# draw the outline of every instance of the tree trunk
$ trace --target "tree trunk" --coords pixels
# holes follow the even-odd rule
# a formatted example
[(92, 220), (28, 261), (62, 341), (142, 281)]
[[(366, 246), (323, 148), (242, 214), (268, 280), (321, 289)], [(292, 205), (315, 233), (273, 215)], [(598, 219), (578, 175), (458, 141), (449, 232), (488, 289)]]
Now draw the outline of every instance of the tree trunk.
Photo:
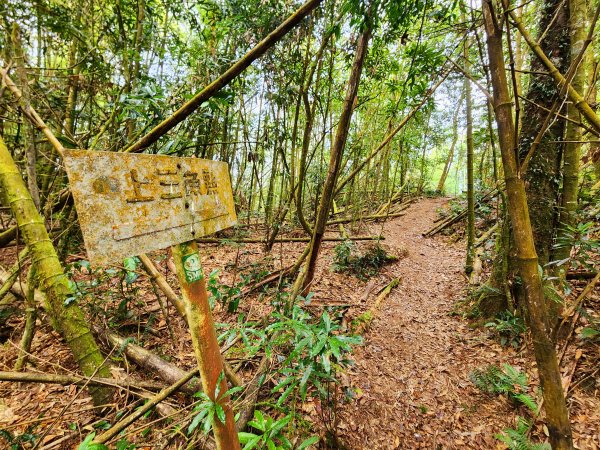
[[(32, 124), (26, 122), (25, 126), (26, 128), (25, 151), (26, 161), (27, 185), (36, 208), (39, 210), (40, 206), (40, 196), (37, 181), (36, 163), (37, 155), (35, 143), (35, 131)], [(17, 67), (18, 79), (21, 85), (21, 91), (24, 108), (30, 110), (30, 96), (27, 72), (25, 68), (25, 58), (22, 46), (20, 31), (17, 23), (13, 23), (12, 36), (12, 40), (14, 55)]]
[(547, 313), (530, 220), (524, 182), (519, 176), (514, 144), (515, 140), (515, 132), (512, 107), (506, 75), (502, 43), (502, 29), (497, 19), (492, 0), (484, 0), (483, 12), (493, 89), (494, 105), (507, 192), (507, 205), (513, 230), (516, 258), (523, 286), (537, 365), (543, 394), (551, 445), (556, 450), (573, 449), (572, 434), (557, 359), (556, 350), (550, 337), (550, 331), (547, 326)]
[[(580, 127), (572, 122), (566, 122), (565, 147), (563, 161), (563, 182), (558, 231), (558, 238), (561, 242), (561, 246), (554, 253), (552, 259), (561, 260), (569, 258), (571, 247), (566, 236), (568, 232), (568, 227), (576, 224), (576, 211), (578, 202), (579, 168), (581, 156), (581, 149), (582, 131)], [(587, 6), (585, 0), (569, 0), (569, 18), (571, 63), (574, 63), (578, 55), (582, 51), (586, 37), (586, 12)], [(571, 82), (572, 87), (579, 92), (583, 92), (585, 80), (585, 58), (577, 68)], [(569, 103), (567, 107), (567, 116), (577, 122), (581, 121), (581, 115), (573, 104)], [(557, 267), (559, 279), (564, 280), (569, 264), (563, 264)]]
[(355, 57), (347, 87), (346, 96), (339, 123), (337, 129), (333, 147), (331, 147), (329, 168), (323, 189), (313, 231), (307, 263), (298, 278), (297, 283), (294, 287), (294, 293), (300, 292), (300, 286), (305, 295), (314, 277), (317, 259), (325, 229), (334, 194), (335, 187), (339, 174), (343, 152), (348, 134), (355, 100), (356, 101), (360, 77), (372, 29), (368, 25), (358, 39)]
[[(531, 158), (524, 176), (530, 207), (530, 219), (532, 224), (538, 257), (542, 266), (549, 262), (558, 216), (559, 197), (560, 165), (563, 144), (556, 142), (563, 140), (565, 121), (555, 120), (545, 133)], [(539, 30), (547, 30), (544, 38), (541, 43), (542, 50), (553, 58), (559, 70), (564, 72), (567, 68), (569, 55), (568, 10), (565, 3), (560, 0), (544, 0), (539, 23)], [(525, 158), (544, 123), (548, 112), (530, 103), (525, 103), (518, 149), (521, 160)], [(548, 76), (536, 76), (531, 79), (526, 99), (551, 110), (555, 101), (560, 101), (555, 81)], [(532, 59), (530, 70), (544, 72), (544, 67), (538, 59)]]
[[(43, 219), (38, 212), (15, 164), (2, 138), (0, 136), (0, 185), (4, 190), (24, 241), (29, 246), (36, 269), (40, 288), (45, 294), (46, 306), (52, 325), (66, 341), (84, 375), (88, 376), (111, 377), (108, 366), (104, 364), (104, 359), (88, 327), (88, 322), (78, 305), (73, 299), (74, 293), (45, 228)], [(91, 387), (90, 392), (96, 405), (107, 404), (111, 399), (112, 391), (105, 387)]]
[[(473, 132), (472, 103), (471, 85), (469, 80), (466, 76), (464, 80), (466, 124), (467, 173), (467, 252), (465, 268), (465, 272), (468, 276), (472, 273), (474, 261), (475, 253), (474, 245), (475, 241), (475, 217), (474, 194), (474, 155)], [(469, 51), (470, 41), (467, 34), (464, 45), (465, 70), (469, 73)]]

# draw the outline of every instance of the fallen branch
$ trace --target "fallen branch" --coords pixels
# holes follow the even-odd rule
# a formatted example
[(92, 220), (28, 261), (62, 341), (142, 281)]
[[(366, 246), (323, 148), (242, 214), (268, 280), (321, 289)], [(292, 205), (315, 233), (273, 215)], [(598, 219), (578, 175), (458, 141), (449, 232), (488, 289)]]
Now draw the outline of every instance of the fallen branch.
[(566, 279), (568, 280), (589, 279), (593, 279), (598, 273), (599, 272), (589, 271), (568, 271), (566, 275)]
[[(173, 383), (184, 375), (185, 371), (150, 351), (130, 342), (125, 338), (113, 332), (107, 330), (103, 331), (98, 330), (98, 333), (112, 346), (116, 346), (123, 349), (122, 351), (137, 364), (155, 373), (168, 383)], [(226, 361), (224, 361), (226, 375), (231, 384), (235, 386), (242, 386), (241, 380)], [(192, 395), (202, 389), (198, 379), (194, 381), (183, 387), (182, 391)]]
[(111, 378), (103, 378), (95, 377), (89, 378), (77, 375), (71, 375), (51, 374), (31, 372), (20, 372), (0, 371), (0, 381), (13, 382), (38, 383), (66, 385), (76, 385), (81, 386), (85, 384), (110, 386), (123, 389), (134, 389), (157, 390), (163, 389), (165, 386), (155, 382), (149, 381), (118, 380)]
[[(431, 237), (448, 227), (454, 224), (462, 219), (466, 216), (468, 212), (466, 208), (460, 212), (445, 219), (421, 235), (427, 237)], [(492, 199), (498, 195), (499, 191), (498, 189), (494, 189), (486, 194), (476, 203), (475, 208), (478, 208), (482, 204), (488, 200)]]
[[(393, 196), (376, 211), (375, 215), (379, 215), (384, 214), (385, 211), (389, 210), (389, 209), (393, 203), (397, 201), (403, 195), (404, 191), (405, 188), (409, 181), (407, 180)], [(412, 198), (409, 198), (408, 201), (403, 202), (401, 205), (406, 203), (410, 204), (413, 200)]]
[(376, 316), (384, 300), (396, 286), (398, 286), (400, 282), (400, 278), (395, 278), (381, 290), (375, 301), (368, 311), (357, 317), (353, 322), (355, 324), (354, 333), (357, 334), (364, 334)]
[[(200, 238), (195, 240), (199, 243), (210, 244), (219, 244), (231, 242), (234, 243), (246, 243), (267, 244), (266, 240), (259, 238), (234, 238), (230, 239), (210, 238)], [(332, 241), (334, 242), (348, 240), (356, 241), (377, 240), (385, 240), (383, 236), (374, 235), (372, 236), (362, 236), (348, 237), (347, 239), (340, 237), (324, 237), (322, 241)], [(274, 240), (274, 243), (298, 242), (310, 242), (311, 237), (289, 237), (287, 238), (278, 238)], [(344, 223), (343, 221), (338, 223)]]
[(117, 423), (93, 440), (93, 443), (97, 444), (101, 444), (105, 443), (114, 437), (161, 402), (173, 394), (191, 380), (197, 373), (199, 369), (194, 369), (188, 372), (175, 383), (167, 388), (163, 389), (157, 394), (151, 398), (141, 407), (134, 411), (134, 412)]
[(16, 238), (18, 232), (18, 228), (16, 225), (0, 233), (0, 248), (4, 247), (9, 244), (12, 240)]
[(498, 227), (498, 223), (496, 223), (483, 234), (475, 241), (474, 247), (476, 248), (480, 246), (486, 242), (492, 234), (496, 231)]
[[(399, 212), (387, 214), (380, 214), (364, 216), (356, 218), (349, 218), (337, 219), (327, 222), (327, 226), (352, 222), (357, 221), (377, 220), (403, 216), (407, 213)], [(408, 208), (408, 205), (400, 209), (397, 211), (402, 211)]]
[[(111, 331), (96, 331), (109, 343), (111, 347), (118, 347), (129, 358), (137, 364), (145, 369), (154, 373), (167, 383), (174, 383), (185, 375), (185, 371), (173, 364), (167, 361), (150, 351), (130, 342), (125, 338)], [(202, 389), (199, 380), (195, 379), (183, 386), (181, 390), (186, 393), (192, 395)]]

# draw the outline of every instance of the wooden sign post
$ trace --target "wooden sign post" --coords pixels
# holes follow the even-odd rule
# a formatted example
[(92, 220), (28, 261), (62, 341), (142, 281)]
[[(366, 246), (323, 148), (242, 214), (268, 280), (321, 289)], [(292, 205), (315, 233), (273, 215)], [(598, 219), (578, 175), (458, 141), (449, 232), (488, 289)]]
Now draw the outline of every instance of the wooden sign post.
[[(174, 259), (204, 392), (212, 400), (219, 403), (225, 413), (224, 423), (215, 415), (213, 427), (217, 448), (223, 450), (235, 450), (240, 448), (229, 398), (222, 394), (228, 390), (223, 371), (223, 362), (210, 309), (200, 257), (195, 239), (234, 225), (236, 217), (227, 163), (191, 158), (178, 158), (161, 155), (132, 154), (67, 150), (64, 155), (64, 162), (69, 179), (89, 259), (93, 264), (104, 264), (121, 260), (122, 258), (172, 246), (172, 254)], [(218, 390), (221, 395), (215, 399), (219, 378), (221, 384)]]

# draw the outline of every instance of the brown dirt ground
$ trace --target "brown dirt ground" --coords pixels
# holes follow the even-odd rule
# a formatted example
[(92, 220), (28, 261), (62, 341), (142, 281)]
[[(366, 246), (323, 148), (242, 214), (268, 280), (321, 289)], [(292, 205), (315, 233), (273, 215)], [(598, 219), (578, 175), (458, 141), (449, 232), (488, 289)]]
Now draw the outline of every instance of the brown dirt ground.
[[(467, 280), (463, 274), (464, 244), (448, 244), (443, 237), (423, 238), (421, 234), (432, 226), (437, 210), (447, 202), (443, 199), (425, 199), (409, 207), (407, 215), (385, 223), (386, 244), (406, 248), (408, 256), (387, 268), (392, 277), (401, 277), (401, 284), (387, 298), (379, 315), (365, 335), (365, 344), (355, 354), (356, 366), (349, 372), (349, 382), (359, 397), (342, 408), (338, 432), (345, 445), (352, 449), (485, 449), (504, 448), (492, 436), (507, 427), (514, 427), (517, 411), (504, 399), (487, 396), (478, 391), (469, 380), (469, 373), (476, 368), (507, 362), (529, 373), (532, 385), (536, 385), (533, 356), (527, 351), (519, 352), (501, 347), (485, 329), (471, 329), (467, 321), (453, 314), (457, 302), (465, 298)], [(580, 449), (596, 449), (600, 444), (600, 404), (593, 394), (576, 391), (569, 399), (576, 442)]]
[[(502, 348), (486, 329), (471, 329), (467, 321), (454, 314), (456, 302), (465, 298), (467, 282), (463, 274), (464, 244), (453, 244), (443, 237), (427, 239), (420, 235), (431, 226), (445, 199), (424, 199), (412, 205), (405, 216), (393, 219), (383, 225), (387, 248), (393, 253), (407, 256), (388, 266), (367, 282), (349, 275), (331, 272), (334, 244), (325, 242), (313, 289), (315, 293), (309, 310), (318, 315), (324, 306), (345, 307), (348, 322), (368, 309), (378, 289), (397, 276), (402, 282), (383, 303), (380, 313), (365, 334), (365, 342), (354, 354), (356, 365), (341, 377), (344, 387), (354, 392), (355, 400), (341, 404), (336, 431), (340, 441), (349, 449), (418, 449), (501, 448), (492, 435), (513, 424), (518, 412), (506, 400), (481, 394), (469, 380), (468, 374), (476, 368), (507, 362), (529, 373), (532, 386), (536, 386), (533, 358), (529, 352)], [(45, 448), (70, 448), (85, 437), (98, 422), (86, 391), (75, 387), (40, 384), (0, 383), (0, 427), (20, 435), (30, 426), (35, 434), (44, 435)], [(192, 368), (195, 362), (185, 323), (169, 305), (169, 321), (162, 315), (148, 280), (142, 276), (131, 295), (129, 325), (118, 330), (124, 335), (136, 336), (139, 342), (184, 369)], [(265, 258), (260, 245), (229, 246), (203, 245), (205, 273), (220, 268), (219, 282), (232, 283), (236, 267), (274, 269), (290, 265), (302, 251), (304, 243), (276, 244), (270, 257)], [(600, 407), (595, 388), (584, 390), (578, 386), (568, 397), (577, 443), (580, 449), (600, 448)], [(66, 373), (77, 370), (69, 351), (42, 318), (32, 348), (33, 357), (28, 370), (52, 373)], [(110, 279), (97, 287), (93, 299), (84, 305), (88, 310), (95, 300), (94, 322), (107, 324), (123, 290), (118, 279)], [(0, 370), (12, 370), (22, 328), (22, 317), (16, 316), (8, 324), (13, 328), (8, 340), (0, 348)], [(245, 298), (239, 309), (249, 318), (258, 319), (269, 311), (270, 293)], [(153, 377), (121, 358), (115, 374), (127, 372), (141, 378)], [(314, 401), (308, 401), (303, 410), (316, 426), (314, 432), (324, 428)], [(164, 251), (153, 255), (172, 286), (177, 286), (175, 277), (167, 267)], [(142, 440), (152, 446), (166, 436), (155, 424), (152, 433)], [(0, 249), (0, 260), (5, 267), (14, 259), (15, 248)], [(122, 391), (115, 400), (117, 410), (124, 410), (133, 397)], [(382, 224), (354, 228), (353, 234), (381, 233)], [(216, 322), (235, 322), (237, 318), (216, 307)], [(256, 360), (242, 366), (242, 375), (247, 381), (256, 368)], [(569, 349), (564, 365), (569, 371), (574, 360)], [(175, 409), (187, 401), (184, 397), (170, 400)], [(537, 422), (534, 435), (543, 436), (541, 422)], [(590, 362), (596, 361), (598, 352), (596, 347), (591, 350)], [(105, 317), (98, 308), (107, 312)]]

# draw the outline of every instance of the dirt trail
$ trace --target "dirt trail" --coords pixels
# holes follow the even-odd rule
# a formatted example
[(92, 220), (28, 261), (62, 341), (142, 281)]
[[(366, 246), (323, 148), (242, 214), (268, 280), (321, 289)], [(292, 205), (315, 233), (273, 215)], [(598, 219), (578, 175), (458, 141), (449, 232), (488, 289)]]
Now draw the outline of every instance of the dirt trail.
[(351, 449), (496, 448), (497, 442), (492, 436), (511, 423), (515, 413), (506, 403), (480, 394), (469, 381), (468, 374), (477, 367), (499, 362), (507, 352), (487, 337), (485, 331), (471, 330), (462, 318), (450, 316), (456, 302), (465, 295), (466, 280), (463, 275), (464, 245), (450, 245), (441, 238), (422, 238), (421, 233), (430, 228), (437, 215), (436, 210), (447, 202), (443, 199), (426, 199), (412, 205), (405, 216), (388, 222), (384, 227), (387, 245), (406, 247), (409, 255), (388, 268), (390, 275), (401, 277), (401, 283), (386, 300), (378, 316), (365, 335), (365, 344), (355, 354), (356, 365), (349, 371), (349, 383), (357, 392), (356, 399), (343, 407), (338, 432), (346, 446)]

